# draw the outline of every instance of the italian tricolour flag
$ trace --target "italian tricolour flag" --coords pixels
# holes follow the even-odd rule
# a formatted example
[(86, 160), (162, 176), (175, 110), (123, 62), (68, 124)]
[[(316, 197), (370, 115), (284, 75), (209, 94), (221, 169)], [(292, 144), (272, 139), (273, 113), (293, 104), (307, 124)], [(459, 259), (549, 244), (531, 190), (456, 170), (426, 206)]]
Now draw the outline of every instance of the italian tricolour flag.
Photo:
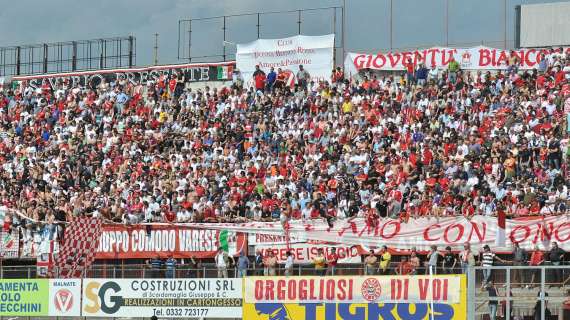
[(217, 80), (231, 79), (232, 77), (233, 67), (232, 65), (229, 65), (225, 66), (218, 66), (217, 69)]

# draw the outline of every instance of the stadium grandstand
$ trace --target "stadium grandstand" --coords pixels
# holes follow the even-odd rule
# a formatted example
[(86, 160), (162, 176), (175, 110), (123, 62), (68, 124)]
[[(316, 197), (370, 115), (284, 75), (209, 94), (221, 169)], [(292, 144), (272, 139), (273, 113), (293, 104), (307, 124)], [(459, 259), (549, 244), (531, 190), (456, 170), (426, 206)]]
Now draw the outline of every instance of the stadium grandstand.
[(299, 21), (299, 36), (235, 44), (235, 61), (209, 62), (133, 67), (133, 37), (126, 54), (117, 48), (117, 69), (75, 70), (68, 73), (13, 74), (0, 79), (0, 319), (18, 318), (249, 319), (272, 320), (303, 319), (570, 319), (570, 60), (570, 48), (563, 44), (539, 48), (507, 48), (475, 47), (437, 47), (369, 53), (343, 52), (339, 62), (338, 35), (302, 36)]

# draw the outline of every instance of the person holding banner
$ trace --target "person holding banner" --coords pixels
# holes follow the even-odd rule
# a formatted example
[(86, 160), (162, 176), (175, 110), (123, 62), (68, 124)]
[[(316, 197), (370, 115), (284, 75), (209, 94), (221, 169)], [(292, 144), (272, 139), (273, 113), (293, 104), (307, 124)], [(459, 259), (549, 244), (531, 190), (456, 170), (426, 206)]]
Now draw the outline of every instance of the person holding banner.
[(263, 92), (266, 84), (266, 76), (265, 72), (260, 69), (259, 65), (256, 65), (254, 73), (253, 72), (253, 77), (256, 91), (260, 91)]
[(386, 245), (384, 245), (381, 250), (380, 255), (379, 269), (378, 270), (380, 274), (384, 275), (388, 275), (390, 271), (391, 255)]
[(455, 84), (457, 81), (458, 72), (460, 71), (460, 66), (453, 56), (452, 56), (448, 65), (448, 70), (447, 68), (449, 80), (452, 84)]

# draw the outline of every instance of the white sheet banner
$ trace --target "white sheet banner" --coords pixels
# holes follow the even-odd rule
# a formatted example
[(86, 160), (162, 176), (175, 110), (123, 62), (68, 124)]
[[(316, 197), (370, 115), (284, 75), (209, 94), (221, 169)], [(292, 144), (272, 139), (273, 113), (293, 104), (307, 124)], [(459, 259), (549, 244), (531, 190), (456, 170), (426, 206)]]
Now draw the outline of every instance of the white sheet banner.
[[(531, 250), (536, 245), (541, 249), (549, 249), (552, 242), (557, 242), (560, 247), (565, 250), (570, 250), (570, 215), (561, 215), (557, 216), (520, 218), (507, 220), (505, 231), (505, 245), (501, 247), (496, 246), (498, 230), (496, 217), (475, 216), (471, 220), (463, 217), (429, 218), (412, 219), (407, 222), (390, 219), (382, 219), (374, 226), (368, 225), (362, 217), (351, 220), (336, 221), (331, 229), (326, 222), (321, 220), (301, 221), (294, 221), (290, 223), (289, 233), (292, 237), (304, 235), (307, 240), (333, 241), (347, 245), (361, 245), (368, 248), (378, 247), (385, 244), (392, 249), (408, 249), (415, 246), (419, 250), (429, 250), (430, 245), (435, 245), (441, 248), (448, 246), (455, 250), (461, 250), (464, 243), (469, 242), (476, 251), (486, 244), (490, 245), (495, 251), (503, 252), (512, 250), (513, 241), (519, 243), (521, 247)], [(284, 231), (280, 223), (254, 222), (237, 224), (192, 224), (193, 228), (224, 229), (240, 232), (283, 235)]]
[(83, 279), (83, 293), (82, 316), (93, 317), (131, 317), (135, 316), (149, 319), (153, 315), (161, 318), (240, 318), (242, 314), (242, 279), (236, 279), (100, 279)]
[(295, 75), (299, 69), (299, 65), (303, 65), (313, 80), (329, 80), (333, 66), (334, 34), (320, 36), (308, 36), (300, 35), (287, 38), (277, 39), (260, 39), (249, 43), (237, 45), (236, 58), (236, 66), (241, 72), (246, 84), (253, 85), (252, 77), (256, 64), (267, 74), (272, 66), (276, 73), (279, 67), (285, 72)]
[[(447, 68), (452, 56), (459, 63), (462, 69), (471, 70), (487, 70), (506, 69), (511, 55), (516, 56), (520, 64), (520, 69), (530, 69), (537, 68), (540, 60), (540, 53), (547, 50), (529, 48), (513, 50), (514, 51), (491, 48), (483, 46), (468, 48), (452, 48), (436, 47), (425, 49), (409, 51), (393, 52), (380, 52), (376, 54), (356, 53), (348, 53), (345, 58), (344, 62), (346, 73), (354, 75), (359, 71), (363, 69), (382, 70), (386, 71), (401, 70), (405, 70), (405, 65), (409, 59), (416, 65), (422, 62), (430, 69), (433, 64), (438, 68)], [(570, 54), (570, 49), (566, 47), (565, 51)]]
[(283, 244), (274, 245), (270, 244), (260, 245), (255, 245), (255, 251), (260, 250), (264, 256), (270, 251), (274, 253), (277, 258), (279, 263), (285, 263), (287, 257), (285, 253), (291, 252), (295, 264), (311, 264), (314, 257), (317, 256), (319, 249), (323, 249), (325, 257), (328, 261), (334, 247), (338, 259), (338, 263), (362, 263), (360, 246), (356, 246), (336, 244), (303, 243), (291, 243), (289, 247)]

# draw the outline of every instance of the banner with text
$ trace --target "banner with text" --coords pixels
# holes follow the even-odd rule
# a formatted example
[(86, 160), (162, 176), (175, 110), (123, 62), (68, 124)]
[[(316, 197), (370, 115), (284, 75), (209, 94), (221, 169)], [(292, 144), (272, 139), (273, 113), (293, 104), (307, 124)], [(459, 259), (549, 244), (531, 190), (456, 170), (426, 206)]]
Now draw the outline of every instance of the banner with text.
[(44, 83), (49, 85), (51, 89), (55, 90), (62, 86), (71, 88), (75, 86), (89, 86), (93, 87), (99, 85), (103, 79), (108, 83), (124, 80), (129, 83), (146, 85), (150, 81), (155, 82), (163, 78), (167, 83), (170, 75), (182, 75), (184, 82), (212, 81), (231, 80), (231, 74), (236, 62), (223, 62), (219, 63), (202, 63), (173, 65), (153, 66), (138, 68), (100, 70), (68, 73), (46, 74), (26, 76), (14, 76), (11, 81), (27, 81), (32, 88), (41, 88)]
[(431, 317), (439, 319), (466, 319), (466, 281), (464, 275), (450, 276), (400, 276), (380, 277), (376, 276), (364, 277), (351, 276), (341, 277), (299, 277), (289, 278), (267, 277), (244, 278), (244, 308), (243, 315), (245, 319), (263, 320), (274, 319), (276, 315), (281, 319), (331, 320), (352, 319), (427, 319)]
[(256, 253), (259, 250), (264, 256), (269, 252), (273, 252), (277, 258), (279, 263), (285, 263), (287, 258), (286, 253), (291, 252), (295, 264), (311, 264), (318, 253), (319, 249), (323, 249), (326, 260), (329, 261), (329, 259), (333, 249), (335, 249), (338, 259), (338, 263), (362, 263), (361, 256), (363, 253), (359, 246), (355, 246), (336, 244), (325, 244), (311, 241), (306, 243), (292, 243), (288, 246), (284, 244), (271, 245), (269, 244), (255, 246)]
[(0, 258), (19, 258), (19, 236), (18, 232), (12, 232), (0, 231)]
[(237, 45), (236, 58), (236, 66), (241, 72), (246, 84), (253, 85), (252, 79), (256, 64), (267, 74), (272, 66), (277, 73), (278, 67), (290, 75), (289, 84), (294, 80), (294, 77), (299, 69), (299, 65), (303, 65), (313, 80), (317, 81), (322, 80), (329, 80), (333, 66), (334, 34), (319, 36), (308, 36), (300, 35), (287, 38), (277, 39), (260, 39), (249, 43)]
[(2, 279), (0, 282), (0, 290), (2, 298), (0, 301), (0, 316), (5, 317), (30, 316), (63, 316), (68, 317), (80, 315), (81, 293), (81, 279), (54, 280), (42, 279)]
[(130, 317), (134, 316), (148, 318), (155, 316), (163, 318), (239, 318), (242, 314), (242, 279), (116, 279), (112, 280), (104, 279), (83, 279), (83, 293), (82, 316), (93, 317)]
[[(347, 53), (344, 64), (346, 72), (353, 75), (364, 69), (391, 71), (398, 70), (406, 70), (405, 66), (409, 59), (415, 66), (421, 62), (425, 64), (428, 69), (435, 65), (438, 68), (446, 68), (452, 57), (457, 61), (462, 69), (471, 70), (483, 70), (506, 69), (508, 66), (508, 62), (512, 55), (516, 56), (520, 64), (519, 69), (532, 69), (538, 67), (541, 52), (548, 53), (543, 49), (532, 49), (526, 48), (514, 50), (506, 50), (491, 48), (483, 46), (468, 48), (452, 48), (434, 47), (426, 49), (396, 52), (380, 52), (376, 54), (356, 53)], [(570, 55), (570, 48), (566, 48), (565, 51)]]
[(214, 257), (218, 248), (222, 248), (231, 255), (237, 255), (242, 250), (247, 250), (245, 234), (224, 230), (216, 230), (194, 229), (182, 226), (162, 225), (133, 226), (115, 225), (105, 225), (102, 229), (99, 245), (96, 254), (96, 259), (120, 259), (143, 258), (152, 258), (157, 256), (165, 258), (172, 254), (174, 258), (188, 258), (193, 256), (197, 258), (210, 258)]
[[(454, 250), (461, 250), (464, 243), (469, 242), (474, 250), (480, 250), (482, 246), (486, 244), (492, 246), (494, 251), (501, 252), (511, 252), (513, 242), (519, 243), (521, 247), (531, 251), (537, 245), (540, 249), (549, 249), (551, 241), (556, 241), (560, 247), (567, 251), (570, 250), (570, 214), (556, 216), (519, 218), (507, 220), (505, 230), (505, 241), (500, 241), (497, 217), (478, 216), (468, 219), (464, 217), (426, 218), (411, 219), (407, 222), (391, 219), (382, 219), (374, 226), (367, 224), (365, 220), (361, 218), (349, 220), (337, 220), (332, 228), (325, 221), (315, 220), (304, 221), (296, 220), (290, 221), (288, 233), (293, 237), (302, 236), (309, 240), (329, 241), (332, 239), (344, 245), (362, 245), (366, 250), (375, 248), (385, 244), (395, 250), (407, 250), (414, 246), (419, 250), (429, 250), (430, 246), (435, 245), (441, 249), (449, 245)], [(191, 224), (196, 228), (231, 230), (237, 232), (283, 235), (284, 231), (280, 224), (260, 222), (250, 222), (237, 224)]]

